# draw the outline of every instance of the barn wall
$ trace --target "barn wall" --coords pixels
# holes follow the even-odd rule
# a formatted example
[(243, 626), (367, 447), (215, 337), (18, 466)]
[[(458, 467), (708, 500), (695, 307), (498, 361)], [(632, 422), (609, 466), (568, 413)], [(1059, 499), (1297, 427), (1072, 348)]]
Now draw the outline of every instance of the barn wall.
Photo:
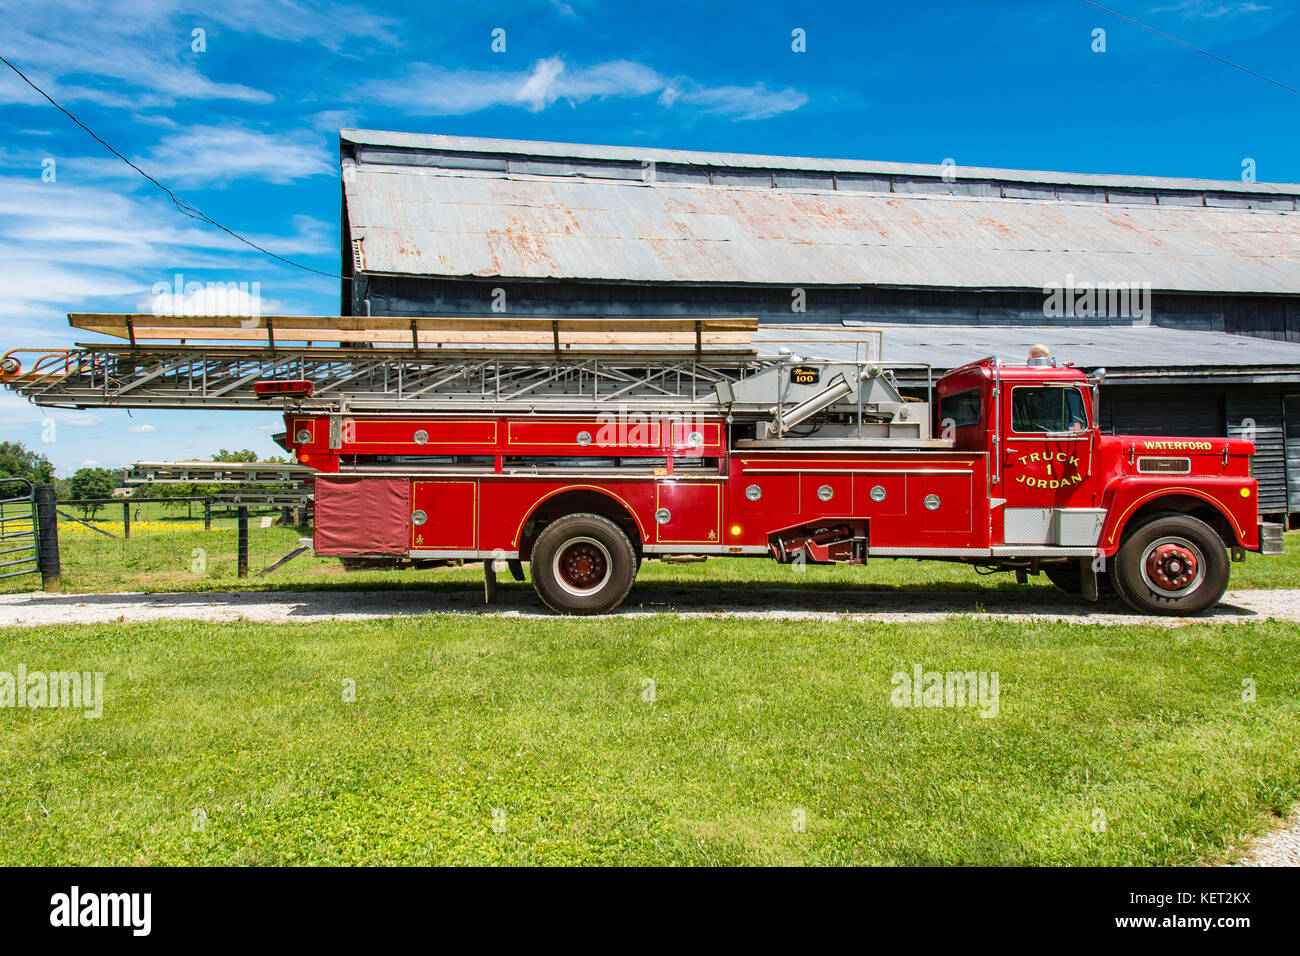
[(1288, 480), (1288, 510), (1292, 513), (1300, 513), (1300, 395), (1287, 395), (1284, 400), (1285, 449)]
[[(657, 285), (581, 282), (515, 282), (487, 279), (429, 279), (414, 277), (367, 276), (352, 284), (352, 314), (365, 314), (367, 297), (374, 315), (493, 315), (494, 289), (505, 291), (505, 311), (515, 315), (665, 316), (754, 316), (765, 322), (839, 322), (844, 318), (864, 321), (975, 325), (1044, 325), (1043, 296), (1040, 292), (989, 292), (969, 290), (935, 290), (812, 288), (804, 290), (805, 312), (792, 311), (792, 290), (786, 287)], [(1224, 331), (1300, 343), (1300, 301), (1279, 297), (1152, 295), (1152, 321), (1155, 325), (1205, 331)], [(1131, 317), (1069, 319), (1069, 324), (1132, 325)]]
[(1231, 387), (1227, 394), (1227, 408), (1230, 435), (1251, 438), (1257, 447), (1252, 466), (1254, 475), (1259, 482), (1260, 512), (1270, 514), (1287, 512), (1287, 478), (1284, 439), (1283, 401), (1281, 391), (1276, 387)]

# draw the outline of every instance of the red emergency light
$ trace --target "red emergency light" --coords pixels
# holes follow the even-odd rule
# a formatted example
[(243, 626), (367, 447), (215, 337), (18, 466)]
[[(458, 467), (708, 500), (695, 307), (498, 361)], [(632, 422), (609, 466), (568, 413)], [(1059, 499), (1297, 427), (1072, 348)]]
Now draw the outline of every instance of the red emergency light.
[(293, 398), (308, 398), (312, 396), (314, 391), (314, 385), (312, 381), (304, 379), (292, 379), (288, 380), (276, 380), (260, 381), (253, 383), (253, 391), (258, 398), (288, 397)]

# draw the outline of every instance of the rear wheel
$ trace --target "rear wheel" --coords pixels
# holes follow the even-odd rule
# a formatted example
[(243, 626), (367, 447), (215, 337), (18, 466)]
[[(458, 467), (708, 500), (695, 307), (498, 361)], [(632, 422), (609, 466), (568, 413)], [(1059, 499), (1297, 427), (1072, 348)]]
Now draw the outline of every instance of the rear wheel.
[(1144, 613), (1183, 616), (1200, 614), (1218, 602), (1226, 588), (1229, 576), (1229, 562), (1224, 543), (1215, 530), (1200, 520), (1187, 515), (1175, 514), (1159, 517), (1142, 525), (1126, 537), (1116, 556), (1112, 578), (1117, 593), (1133, 608)]
[(574, 514), (555, 520), (543, 530), (534, 544), (530, 560), (533, 585), (541, 600), (555, 612), (570, 614), (601, 614), (617, 608), (631, 589), (637, 569), (636, 554), (625, 533), (609, 519), (593, 514)]

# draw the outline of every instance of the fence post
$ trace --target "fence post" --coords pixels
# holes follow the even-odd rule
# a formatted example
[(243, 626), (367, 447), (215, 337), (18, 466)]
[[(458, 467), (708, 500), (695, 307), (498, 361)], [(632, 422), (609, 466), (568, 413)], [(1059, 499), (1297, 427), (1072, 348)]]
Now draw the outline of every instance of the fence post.
[(282, 514), (281, 516), (282, 526), (289, 527), (292, 521), (291, 506), (282, 506)]
[(61, 582), (61, 574), (58, 538), (55, 490), (51, 484), (36, 487), (34, 494), (36, 504), (38, 528), (38, 562), (41, 573), (43, 588), (45, 592), (54, 592), (59, 590)]
[(212, 499), (210, 496), (204, 498), (204, 531), (211, 531), (211, 513)]
[(248, 547), (249, 543), (248, 532), (248, 507), (241, 505), (238, 509), (237, 528), (237, 576), (242, 579), (248, 576)]
[(123, 526), (123, 535), (124, 539), (130, 539), (130, 524), (131, 520), (130, 511), (130, 501), (123, 501), (123, 508), (124, 517)]

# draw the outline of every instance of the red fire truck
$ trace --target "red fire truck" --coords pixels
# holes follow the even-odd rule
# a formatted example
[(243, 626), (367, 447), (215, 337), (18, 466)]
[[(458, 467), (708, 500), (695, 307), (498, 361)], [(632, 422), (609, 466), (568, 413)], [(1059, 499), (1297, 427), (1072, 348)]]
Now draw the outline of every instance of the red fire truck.
[[(746, 319), (652, 320), (275, 317), (239, 320), (73, 315), (73, 325), (129, 339), (127, 346), (80, 345), (78, 349), (3, 357), (5, 383), (41, 404), (235, 408), (283, 406), (286, 448), (314, 471), (315, 552), (351, 560), (463, 560), (504, 561), (520, 581), (527, 562), (538, 597), (557, 613), (592, 614), (612, 611), (626, 599), (642, 560), (677, 555), (764, 556), (782, 562), (866, 564), (869, 558), (941, 559), (1028, 576), (1042, 573), (1064, 590), (1094, 601), (1108, 587), (1138, 612), (1192, 616), (1216, 604), (1227, 586), (1230, 560), (1281, 552), (1281, 527), (1259, 521), (1248, 440), (1103, 435), (1095, 411), (1104, 370), (1088, 374), (1036, 347), (1020, 363), (985, 357), (934, 379), (927, 368), (883, 362), (878, 331), (854, 329), (838, 339), (807, 329), (762, 327)], [(239, 345), (193, 345), (202, 338), (237, 338)], [(182, 338), (180, 345), (149, 345), (148, 336)]]

